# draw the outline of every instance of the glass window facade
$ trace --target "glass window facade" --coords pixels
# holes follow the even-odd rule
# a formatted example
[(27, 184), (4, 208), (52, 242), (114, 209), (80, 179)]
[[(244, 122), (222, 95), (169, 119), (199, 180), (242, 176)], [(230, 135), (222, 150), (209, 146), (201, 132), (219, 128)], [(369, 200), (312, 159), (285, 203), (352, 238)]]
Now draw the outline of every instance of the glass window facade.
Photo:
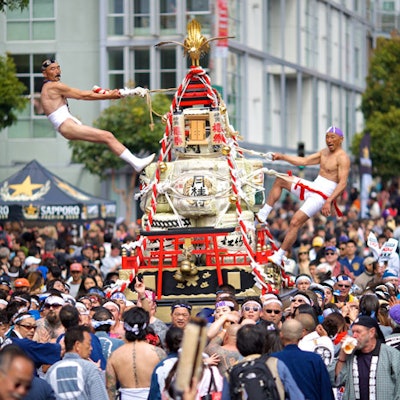
[(55, 137), (56, 133), (47, 119), (44, 113), (41, 102), (40, 94), (43, 83), (43, 76), (40, 71), (42, 61), (49, 56), (45, 54), (19, 54), (12, 56), (17, 67), (17, 76), (20, 81), (23, 82), (27, 89), (25, 95), (29, 100), (24, 110), (19, 114), (17, 123), (8, 128), (8, 138), (51, 138)]
[(30, 0), (29, 6), (22, 11), (18, 9), (11, 11), (7, 9), (6, 18), (7, 16), (7, 41), (24, 41), (28, 40), (32, 41), (45, 40), (55, 40), (55, 19), (54, 0)]

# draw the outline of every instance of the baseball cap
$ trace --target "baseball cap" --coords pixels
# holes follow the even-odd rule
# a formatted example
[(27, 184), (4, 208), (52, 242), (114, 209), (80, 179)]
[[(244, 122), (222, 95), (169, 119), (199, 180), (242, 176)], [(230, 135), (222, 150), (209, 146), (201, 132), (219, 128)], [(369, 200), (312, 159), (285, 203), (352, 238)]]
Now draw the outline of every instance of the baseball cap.
[(0, 275), (0, 285), (4, 285), (9, 287), (10, 288), (11, 288), (11, 284), (10, 279), (6, 276), (2, 275), (1, 277)]
[(379, 326), (377, 321), (373, 318), (372, 317), (363, 315), (364, 316), (360, 316), (352, 323), (351, 327), (355, 325), (359, 325), (369, 328), (367, 329), (374, 328), (375, 328), (379, 339), (382, 343), (385, 343), (385, 339), (383, 334)]
[(324, 239), (322, 237), (318, 236), (314, 237), (314, 238), (312, 242), (312, 246), (315, 247), (322, 247), (324, 243)]
[(372, 257), (366, 257), (363, 262), (364, 267), (366, 265), (367, 265), (371, 264), (375, 262), (375, 259)]
[(335, 253), (337, 252), (337, 248), (334, 246), (329, 246), (325, 247), (325, 252), (329, 251), (329, 250), (334, 252)]
[(30, 287), (30, 285), (29, 281), (25, 278), (19, 278), (14, 281), (14, 286), (15, 288)]
[(347, 243), (349, 241), (349, 237), (346, 235), (341, 235), (339, 239), (339, 243)]
[(72, 263), (70, 266), (70, 271), (77, 271), (81, 272), (83, 269), (82, 264), (78, 263)]
[(389, 315), (392, 320), (397, 324), (400, 324), (400, 304), (396, 304), (392, 306), (391, 306), (389, 310)]
[(25, 265), (29, 267), (30, 266), (34, 264), (40, 265), (39, 264), (41, 263), (41, 259), (33, 256), (28, 256), (25, 261)]

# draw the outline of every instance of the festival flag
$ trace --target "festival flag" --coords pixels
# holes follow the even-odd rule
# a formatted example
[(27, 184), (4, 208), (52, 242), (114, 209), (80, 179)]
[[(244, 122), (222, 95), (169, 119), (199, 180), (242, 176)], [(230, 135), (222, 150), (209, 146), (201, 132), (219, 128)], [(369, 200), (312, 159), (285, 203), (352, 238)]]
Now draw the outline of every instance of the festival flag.
[(361, 200), (361, 218), (368, 218), (368, 202), (369, 194), (372, 183), (372, 161), (370, 157), (370, 133), (366, 132), (363, 137), (360, 144), (360, 164), (361, 186), (361, 190), (360, 194)]
[[(229, 33), (228, 30), (228, 9), (227, 0), (217, 0), (217, 37), (227, 37)], [(215, 56), (223, 58), (227, 57), (228, 51), (228, 38), (218, 40), (215, 52)]]

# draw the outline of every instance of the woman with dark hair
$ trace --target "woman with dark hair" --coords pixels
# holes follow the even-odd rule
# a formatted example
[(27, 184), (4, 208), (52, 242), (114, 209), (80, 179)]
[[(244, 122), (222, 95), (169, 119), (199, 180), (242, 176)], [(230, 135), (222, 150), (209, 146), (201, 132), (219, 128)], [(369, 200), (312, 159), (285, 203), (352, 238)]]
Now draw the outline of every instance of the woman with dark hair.
[(67, 293), (64, 280), (59, 278), (57, 278), (46, 282), (46, 290), (49, 291), (53, 290), (53, 289), (57, 290), (62, 293)]
[(89, 289), (90, 289), (93, 287), (97, 287), (97, 283), (93, 276), (83, 276), (82, 279), (80, 286), (78, 290), (77, 298), (79, 298), (88, 294)]
[(10, 261), (10, 269), (15, 271), (14, 274), (17, 273), (19, 274), (13, 277), (20, 277), (23, 275), (22, 266), (22, 261), (20, 257), (16, 255), (12, 257)]

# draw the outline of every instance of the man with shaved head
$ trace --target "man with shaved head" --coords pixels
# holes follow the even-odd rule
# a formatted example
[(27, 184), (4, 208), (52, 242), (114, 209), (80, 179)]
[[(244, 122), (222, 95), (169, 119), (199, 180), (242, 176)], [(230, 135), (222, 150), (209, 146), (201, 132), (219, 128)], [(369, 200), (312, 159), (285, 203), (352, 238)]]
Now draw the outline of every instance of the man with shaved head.
[(319, 174), (313, 182), (291, 175), (282, 175), (277, 176), (269, 193), (266, 203), (256, 216), (257, 220), (261, 223), (265, 223), (275, 203), (279, 200), (284, 189), (299, 197), (304, 202), (300, 209), (296, 211), (291, 220), (289, 228), (280, 247), (268, 260), (280, 266), (284, 260), (285, 253), (291, 249), (297, 238), (299, 231), (303, 225), (319, 211), (327, 218), (336, 213), (341, 214), (335, 202), (346, 188), (350, 167), (350, 159), (342, 147), (344, 136), (342, 130), (335, 126), (330, 126), (325, 133), (326, 148), (310, 155), (296, 156), (278, 153), (273, 153), (269, 156), (274, 161), (281, 160), (296, 166), (320, 165)]
[(283, 323), (280, 335), (284, 348), (282, 351), (274, 353), (271, 356), (278, 358), (286, 364), (298, 386), (303, 393), (306, 399), (311, 400), (333, 400), (334, 398), (329, 375), (326, 367), (320, 356), (311, 352), (300, 350), (298, 343), (303, 335), (303, 325), (298, 321), (294, 319), (289, 319)]
[(298, 346), (301, 350), (308, 351), (318, 354), (322, 359), (327, 367), (333, 361), (334, 355), (334, 348), (332, 340), (326, 336), (320, 336), (316, 330), (317, 325), (315, 321), (314, 316), (308, 313), (298, 313), (295, 318), (296, 320), (300, 322), (303, 327), (303, 337), (299, 340)]

